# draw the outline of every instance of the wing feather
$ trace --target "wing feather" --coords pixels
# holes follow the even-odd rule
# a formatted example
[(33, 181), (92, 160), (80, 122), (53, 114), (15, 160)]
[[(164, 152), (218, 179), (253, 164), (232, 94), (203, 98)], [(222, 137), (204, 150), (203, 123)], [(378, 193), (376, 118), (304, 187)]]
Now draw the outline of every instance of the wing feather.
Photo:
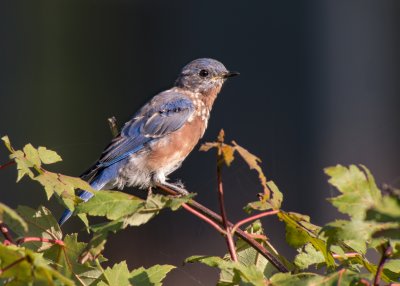
[(110, 166), (143, 149), (149, 143), (175, 131), (181, 128), (193, 113), (195, 109), (192, 101), (183, 95), (179, 93), (171, 91), (167, 91), (155, 96), (150, 102), (140, 109), (138, 113), (129, 121), (125, 124), (118, 136), (112, 140), (110, 144), (106, 147), (97, 163), (84, 173), (82, 177), (88, 180), (94, 179), (99, 171)]

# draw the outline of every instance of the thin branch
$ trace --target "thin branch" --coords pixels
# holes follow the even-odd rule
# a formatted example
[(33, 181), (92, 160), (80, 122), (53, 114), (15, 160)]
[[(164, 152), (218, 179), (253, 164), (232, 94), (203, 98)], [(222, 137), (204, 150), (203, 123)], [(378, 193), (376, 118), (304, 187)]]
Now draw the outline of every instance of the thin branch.
[(196, 210), (187, 204), (183, 202), (182, 207), (188, 211), (206, 222), (216, 229), (219, 232), (224, 235), (226, 235), (226, 231), (219, 226), (219, 225), (209, 218)]
[(24, 243), (31, 242), (43, 242), (60, 245), (61, 246), (65, 246), (64, 242), (62, 240), (54, 239), (50, 239), (38, 237), (23, 237), (17, 241), (17, 245), (20, 245)]
[(345, 257), (344, 256), (348, 258), (354, 257), (361, 256), (359, 253), (355, 252), (350, 252), (352, 253), (345, 253), (342, 255), (343, 254), (338, 254), (332, 253), (333, 258), (337, 259), (341, 259)]
[(8, 265), (5, 267), (1, 269), (0, 270), (0, 276), (6, 271), (18, 264), (25, 260), (26, 260), (26, 256), (24, 256)]
[(393, 253), (392, 247), (389, 245), (387, 245), (383, 250), (382, 256), (378, 265), (377, 271), (374, 280), (374, 286), (378, 286), (380, 282), (382, 273), (384, 268), (384, 265), (386, 261)]
[[(247, 233), (239, 228), (234, 233), (250, 245), (257, 251), (262, 255), (279, 271), (284, 273), (289, 272), (285, 265), (270, 252), (263, 246), (252, 237), (251, 234)], [(218, 214), (209, 209), (201, 204), (193, 200), (191, 200), (187, 203), (194, 209), (208, 217), (212, 220), (217, 223), (222, 224), (222, 217)], [(176, 196), (180, 194), (170, 188), (160, 184), (156, 184), (156, 187), (171, 195)], [(228, 222), (229, 226), (233, 228), (233, 224), (230, 222)]]
[(249, 235), (254, 239), (256, 239), (261, 240), (266, 242), (268, 238), (267, 237), (267, 236), (262, 234), (258, 234), (250, 233)]
[(69, 257), (66, 252), (66, 247), (63, 247), (62, 249), (63, 251), (65, 260), (69, 269), (74, 276), (81, 284), (81, 285), (86, 286), (87, 286), (85, 282), (80, 278), (78, 274), (75, 273)]
[(342, 279), (342, 277), (344, 273), (346, 270), (345, 268), (344, 268), (340, 270), (339, 273), (337, 284), (337, 286), (340, 286)]
[[(231, 258), (233, 261), (237, 261), (237, 255), (235, 245), (234, 243), (231, 229), (228, 223), (227, 215), (224, 202), (224, 196), (222, 180), (221, 171), (221, 166), (219, 162), (217, 162), (217, 173), (218, 195), (219, 203), (222, 219), (222, 223), (226, 231), (226, 240), (228, 248)], [(221, 156), (223, 155), (218, 155), (218, 161), (221, 161)]]
[(4, 223), (0, 222), (0, 230), (3, 235), (5, 238), (4, 244), (14, 244), (13, 238), (12, 237), (7, 226)]
[(359, 283), (365, 285), (366, 286), (370, 286), (370, 282), (366, 279), (365, 278), (361, 278), (359, 281)]
[(12, 165), (16, 163), (14, 162), (16, 161), (12, 160), (2, 165), (0, 165), (0, 170)]
[(233, 226), (233, 227), (231, 231), (233, 235), (234, 234), (237, 228), (238, 228), (244, 224), (245, 224), (254, 220), (258, 219), (262, 217), (273, 215), (278, 213), (280, 211), (278, 210), (273, 210), (271, 211), (265, 212), (257, 214), (242, 220), (238, 222)]

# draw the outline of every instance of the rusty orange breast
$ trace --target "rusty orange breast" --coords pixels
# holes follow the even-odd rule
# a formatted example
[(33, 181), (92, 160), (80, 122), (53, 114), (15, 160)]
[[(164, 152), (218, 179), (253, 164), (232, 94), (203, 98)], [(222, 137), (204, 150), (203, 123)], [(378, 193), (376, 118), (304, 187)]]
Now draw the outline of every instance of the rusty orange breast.
[(162, 168), (177, 166), (186, 158), (196, 145), (203, 134), (205, 130), (205, 125), (204, 120), (202, 120), (200, 116), (195, 116), (192, 121), (185, 123), (183, 127), (159, 140), (150, 146), (151, 150), (148, 154), (146, 166), (151, 170), (156, 170)]

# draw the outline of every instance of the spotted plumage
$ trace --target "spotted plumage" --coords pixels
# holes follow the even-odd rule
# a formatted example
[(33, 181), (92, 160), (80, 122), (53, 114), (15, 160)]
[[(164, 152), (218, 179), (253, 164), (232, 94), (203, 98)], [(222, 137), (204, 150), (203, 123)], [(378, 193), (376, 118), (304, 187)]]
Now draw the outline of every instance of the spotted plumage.
[[(117, 188), (121, 189), (126, 186), (133, 186), (141, 188), (147, 188), (152, 186), (156, 183), (166, 183), (166, 177), (180, 166), (182, 162), (194, 148), (206, 130), (212, 106), (226, 79), (239, 73), (228, 71), (222, 63), (212, 59), (203, 58), (192, 61), (183, 68), (176, 81), (174, 87), (155, 96), (134, 115), (132, 119), (123, 126), (119, 135), (105, 148), (98, 161), (81, 176), (96, 190)], [(60, 220), (60, 224), (64, 223), (72, 214), (67, 209)], [(93, 194), (82, 191), (79, 196), (85, 201), (91, 198)]]

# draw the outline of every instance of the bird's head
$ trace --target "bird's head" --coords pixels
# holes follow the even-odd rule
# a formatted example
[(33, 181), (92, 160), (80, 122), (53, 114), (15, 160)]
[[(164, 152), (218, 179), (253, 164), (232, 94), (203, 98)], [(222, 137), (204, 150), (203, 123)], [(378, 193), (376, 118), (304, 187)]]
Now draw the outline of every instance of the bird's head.
[(218, 92), (227, 78), (238, 75), (240, 73), (236, 72), (228, 71), (222, 63), (216, 60), (208, 58), (202, 58), (194, 60), (185, 66), (182, 70), (177, 79), (175, 83), (176, 86), (204, 94), (207, 94), (211, 92)]

